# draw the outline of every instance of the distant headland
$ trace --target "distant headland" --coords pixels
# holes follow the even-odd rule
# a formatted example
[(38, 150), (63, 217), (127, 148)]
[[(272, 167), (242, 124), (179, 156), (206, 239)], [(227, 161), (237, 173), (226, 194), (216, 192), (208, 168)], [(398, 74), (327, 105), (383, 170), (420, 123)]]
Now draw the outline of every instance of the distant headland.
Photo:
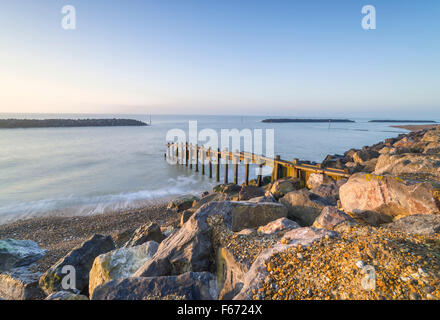
[(355, 121), (347, 119), (266, 119), (261, 121), (261, 122), (268, 123), (313, 123), (332, 122), (355, 122)]
[(436, 123), (436, 121), (430, 120), (371, 120), (368, 122), (383, 123)]
[(0, 119), (0, 128), (38, 128), (61, 127), (96, 127), (119, 126), (147, 126), (149, 125), (141, 121), (130, 119), (46, 119), (42, 120), (32, 119)]

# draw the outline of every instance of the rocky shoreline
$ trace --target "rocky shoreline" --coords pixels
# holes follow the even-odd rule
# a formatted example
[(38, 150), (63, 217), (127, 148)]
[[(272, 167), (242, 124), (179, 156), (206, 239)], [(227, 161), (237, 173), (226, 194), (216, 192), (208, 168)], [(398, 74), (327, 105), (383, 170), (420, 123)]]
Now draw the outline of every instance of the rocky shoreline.
[(41, 128), (64, 127), (96, 127), (119, 126), (148, 126), (148, 124), (137, 120), (129, 119), (40, 119), (0, 119), (0, 128), (6, 129), (17, 128)]
[[(163, 206), (118, 214), (76, 218), (49, 218), (20, 221), (0, 227), (0, 291), (0, 298), (7, 299), (92, 300), (221, 299), (269, 299), (274, 300), (297, 299), (418, 299), (440, 300), (440, 126), (411, 132), (361, 149), (348, 150), (344, 155), (328, 155), (322, 166), (348, 169), (352, 175), (349, 179), (335, 180), (321, 174), (311, 174), (304, 189), (298, 178), (286, 177), (262, 186), (220, 185), (198, 197), (182, 196)], [(63, 284), (65, 267), (73, 267), (76, 273), (75, 288), (66, 288)]]

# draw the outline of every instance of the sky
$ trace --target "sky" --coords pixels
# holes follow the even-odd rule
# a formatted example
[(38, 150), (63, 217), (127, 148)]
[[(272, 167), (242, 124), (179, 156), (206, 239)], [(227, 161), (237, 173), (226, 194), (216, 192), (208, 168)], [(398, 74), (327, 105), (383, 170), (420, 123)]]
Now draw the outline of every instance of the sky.
[[(72, 0), (2, 0), (0, 6), (0, 112), (46, 113), (193, 114), (220, 114), (255, 115), (408, 117), (419, 118), (440, 117), (440, 1), (436, 0), (309, 0), (305, 1), (283, 0), (159, 0), (148, 1)], [(376, 7), (376, 30), (364, 30), (360, 24), (364, 16), (361, 11), (364, 4)], [(67, 4), (76, 8), (76, 30), (64, 30), (61, 25), (63, 17), (61, 10)]]

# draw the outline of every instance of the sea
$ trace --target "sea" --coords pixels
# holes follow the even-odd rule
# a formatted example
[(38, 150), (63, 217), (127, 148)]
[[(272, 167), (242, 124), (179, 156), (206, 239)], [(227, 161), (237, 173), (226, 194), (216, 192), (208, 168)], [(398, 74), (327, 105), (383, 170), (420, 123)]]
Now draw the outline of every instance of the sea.
[[(134, 209), (162, 202), (183, 194), (199, 194), (210, 189), (217, 184), (215, 180), (182, 166), (169, 164), (165, 159), (167, 133), (178, 128), (189, 135), (189, 121), (196, 121), (198, 132), (208, 128), (221, 135), (221, 130), (248, 129), (253, 132), (263, 132), (262, 144), (265, 144), (266, 133), (273, 129), (273, 153), (286, 160), (298, 159), (320, 162), (329, 154), (342, 154), (351, 148), (360, 148), (409, 131), (390, 127), (390, 123), (372, 123), (366, 118), (350, 118), (354, 123), (261, 123), (265, 116), (213, 116), (191, 115), (152, 115), (30, 114), (0, 114), (0, 118), (52, 119), (57, 118), (81, 119), (92, 118), (114, 118), (135, 119), (146, 122), (150, 126), (127, 127), (34, 128), (22, 129), (0, 129), (0, 225), (20, 219), (53, 215), (64, 216), (89, 215), (113, 211)], [(244, 172), (240, 167), (240, 179), (242, 183)], [(251, 169), (251, 178), (255, 178), (256, 171)], [(231, 181), (232, 171), (229, 175)]]

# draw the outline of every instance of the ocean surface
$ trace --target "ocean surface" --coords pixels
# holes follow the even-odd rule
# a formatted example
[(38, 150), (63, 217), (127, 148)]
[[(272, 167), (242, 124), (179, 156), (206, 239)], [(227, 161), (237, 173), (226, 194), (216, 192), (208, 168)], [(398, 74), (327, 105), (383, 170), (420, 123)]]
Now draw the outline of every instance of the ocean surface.
[[(88, 215), (114, 210), (134, 208), (170, 198), (179, 195), (209, 190), (217, 183), (184, 167), (171, 165), (164, 159), (167, 132), (172, 129), (181, 129), (188, 133), (188, 121), (197, 121), (199, 131), (208, 128), (216, 130), (220, 136), (220, 129), (264, 129), (274, 129), (274, 152), (287, 161), (295, 158), (320, 162), (329, 154), (341, 154), (350, 149), (372, 144), (408, 131), (389, 127), (388, 123), (368, 123), (368, 119), (355, 119), (357, 123), (260, 123), (267, 117), (247, 116), (171, 116), (152, 115), (152, 126), (142, 127), (38, 128), (34, 129), (0, 129), (0, 223), (36, 216), (55, 215)], [(150, 115), (98, 115), (0, 114), (0, 118), (27, 118), (31, 119), (64, 118), (129, 118), (149, 122)], [(245, 171), (240, 168), (241, 181)], [(251, 170), (251, 178), (256, 174)]]

